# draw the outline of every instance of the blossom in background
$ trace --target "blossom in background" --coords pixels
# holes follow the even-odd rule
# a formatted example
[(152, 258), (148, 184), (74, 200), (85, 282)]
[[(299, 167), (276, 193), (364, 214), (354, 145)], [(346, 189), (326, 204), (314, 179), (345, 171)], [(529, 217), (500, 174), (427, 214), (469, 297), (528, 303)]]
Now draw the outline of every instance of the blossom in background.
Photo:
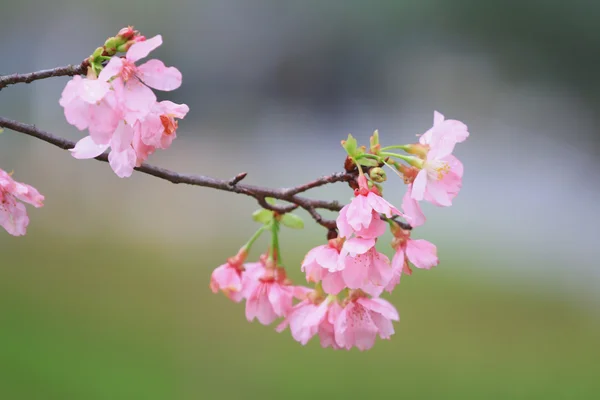
[(38, 208), (43, 206), (44, 198), (35, 188), (29, 185), (15, 181), (10, 174), (0, 168), (0, 225), (5, 228), (8, 233), (15, 236), (25, 235), (29, 220), (25, 206), (23, 202), (28, 203)]

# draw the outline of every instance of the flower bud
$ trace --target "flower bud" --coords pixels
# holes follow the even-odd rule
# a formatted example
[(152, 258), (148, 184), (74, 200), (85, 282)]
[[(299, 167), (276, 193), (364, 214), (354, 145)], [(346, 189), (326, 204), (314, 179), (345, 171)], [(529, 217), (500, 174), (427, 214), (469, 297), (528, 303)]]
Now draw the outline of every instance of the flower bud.
[(385, 171), (381, 168), (380, 167), (370, 168), (369, 174), (370, 178), (375, 182), (380, 183), (385, 182), (387, 179)]
[(426, 159), (428, 151), (429, 151), (429, 146), (427, 145), (423, 145), (419, 143), (414, 144), (406, 145), (404, 149), (407, 153), (416, 155), (422, 159)]
[(131, 25), (127, 27), (123, 28), (118, 32), (117, 36), (122, 38), (124, 41), (128, 41), (132, 39), (133, 39), (136, 34), (136, 32)]

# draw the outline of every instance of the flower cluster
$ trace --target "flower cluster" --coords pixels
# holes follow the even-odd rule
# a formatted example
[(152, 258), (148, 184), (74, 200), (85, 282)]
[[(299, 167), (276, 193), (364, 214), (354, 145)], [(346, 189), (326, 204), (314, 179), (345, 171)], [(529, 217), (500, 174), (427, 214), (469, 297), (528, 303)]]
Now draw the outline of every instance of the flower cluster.
[(15, 236), (25, 235), (29, 220), (25, 206), (22, 202), (28, 203), (38, 208), (43, 206), (44, 198), (35, 188), (29, 185), (15, 181), (10, 174), (0, 168), (0, 225), (5, 228), (8, 233)]
[[(413, 274), (410, 265), (422, 269), (430, 269), (438, 264), (437, 247), (426, 240), (411, 238), (412, 228), (423, 224), (425, 220), (419, 201), (428, 201), (438, 206), (449, 206), (462, 186), (463, 165), (451, 154), (456, 143), (464, 141), (469, 135), (466, 125), (458, 121), (444, 119), (443, 115), (435, 112), (433, 127), (420, 136), (419, 143), (404, 145), (381, 147), (377, 130), (371, 138), (369, 152), (364, 145), (359, 147), (351, 135), (342, 144), (348, 154), (345, 165), (348, 172), (356, 172), (356, 180), (349, 183), (355, 190), (351, 202), (342, 208), (336, 221), (336, 235), (329, 235), (327, 243), (309, 250), (302, 262), (301, 269), (305, 274), (307, 282), (316, 284), (313, 289), (293, 285), (287, 277), (284, 268), (276, 264), (279, 251), (277, 236), (278, 229), (273, 230), (272, 250), (257, 263), (243, 264), (248, 251), (256, 236), (234, 257), (213, 272), (211, 282), (213, 292), (222, 291), (236, 303), (246, 299), (246, 315), (248, 320), (258, 319), (261, 324), (269, 325), (278, 318), (284, 318), (276, 329), (279, 333), (289, 327), (293, 338), (304, 345), (317, 334), (323, 347), (366, 350), (373, 346), (376, 338), (389, 339), (394, 332), (392, 321), (399, 321), (399, 314), (392, 304), (380, 297), (384, 291), (391, 293), (400, 282), (401, 276)], [(409, 188), (402, 202), (402, 212), (382, 197), (383, 188), (379, 185), (387, 179), (382, 167), (387, 165), (400, 175)], [(392, 234), (391, 246), (394, 252), (391, 260), (377, 249), (377, 244), (389, 227)], [(275, 214), (262, 220), (266, 225), (259, 231), (278, 225), (281, 216)], [(393, 149), (403, 149), (408, 155), (388, 152)], [(294, 298), (300, 301), (293, 306)]]
[[(182, 78), (180, 71), (174, 67), (168, 67), (160, 60), (152, 59), (140, 65), (135, 64), (163, 43), (160, 35), (147, 39), (131, 28), (125, 28), (115, 37), (110, 39), (89, 58), (88, 77), (76, 76), (66, 84), (59, 102), (69, 123), (81, 130), (88, 129), (89, 135), (80, 140), (72, 151), (73, 157), (80, 159), (96, 158), (110, 147), (109, 160), (110, 166), (119, 177), (128, 177), (132, 174), (134, 167), (139, 166), (157, 149), (168, 149), (176, 136), (177, 120), (185, 117), (189, 110), (188, 106), (167, 101), (158, 101), (151, 88), (164, 91), (171, 91), (181, 86)], [(123, 57), (117, 57), (116, 52), (127, 52)]]

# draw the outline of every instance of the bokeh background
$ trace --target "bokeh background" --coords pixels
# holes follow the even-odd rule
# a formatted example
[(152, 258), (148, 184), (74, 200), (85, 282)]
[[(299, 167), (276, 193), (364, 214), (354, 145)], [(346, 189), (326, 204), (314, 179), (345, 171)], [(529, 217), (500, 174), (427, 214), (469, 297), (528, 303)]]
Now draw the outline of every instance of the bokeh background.
[[(191, 107), (171, 149), (153, 155), (149, 162), (179, 171), (228, 178), (242, 171), (250, 172), (246, 182), (276, 187), (299, 184), (320, 175), (340, 170), (344, 154), (338, 142), (350, 133), (364, 142), (378, 128), (384, 144), (408, 143), (431, 126), (434, 109), (468, 124), (472, 136), (456, 150), (466, 169), (463, 189), (450, 209), (426, 207), (428, 223), (413, 234), (436, 242), (442, 264), (430, 271), (414, 271), (390, 298), (402, 314), (392, 341), (379, 340), (370, 352), (322, 350), (316, 339), (303, 348), (289, 335), (245, 320), (243, 306), (209, 292), (210, 271), (235, 252), (256, 227), (249, 216), (257, 206), (252, 199), (202, 188), (178, 186), (137, 173), (129, 179), (118, 179), (104, 163), (74, 160), (64, 151), (7, 129), (0, 137), (0, 166), (47, 195), (44, 209), (31, 209), (28, 236), (16, 238), (0, 231), (0, 399), (245, 399), (396, 398), (593, 399), (600, 395), (599, 226), (598, 112), (600, 104), (600, 3), (586, 0), (324, 1), (259, 0), (149, 1), (0, 0), (0, 74), (27, 72), (81, 61), (121, 27), (132, 24), (148, 37), (161, 33), (165, 44), (153, 54), (183, 72), (184, 86), (164, 97)], [(76, 140), (82, 134), (65, 122), (57, 99), (68, 78), (59, 78), (6, 88), (0, 94), (0, 113)], [(299, 264), (308, 248), (323, 243), (325, 231), (307, 220), (305, 231), (283, 231), (284, 258), (293, 278), (302, 283)], [(348, 201), (351, 195), (344, 183), (310, 192), (311, 196)], [(405, 187), (392, 174), (385, 193), (399, 205)]]

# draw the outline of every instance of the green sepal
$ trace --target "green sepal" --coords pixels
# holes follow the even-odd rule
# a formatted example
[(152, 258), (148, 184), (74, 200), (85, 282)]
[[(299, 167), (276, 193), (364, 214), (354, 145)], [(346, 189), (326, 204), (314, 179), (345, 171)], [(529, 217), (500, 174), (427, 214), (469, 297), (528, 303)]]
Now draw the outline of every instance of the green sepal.
[(273, 212), (269, 210), (265, 209), (260, 209), (255, 211), (252, 215), (253, 220), (260, 223), (265, 224), (269, 223), (272, 221), (273, 217)]
[(347, 139), (341, 141), (342, 146), (350, 157), (354, 157), (356, 154), (358, 145), (356, 139), (350, 134), (349, 134)]
[(359, 158), (357, 162), (361, 165), (369, 167), (375, 167), (379, 166), (379, 161), (375, 159), (369, 158)]
[(281, 218), (281, 223), (287, 227), (289, 228), (296, 229), (303, 229), (304, 227), (304, 223), (302, 219), (296, 215), (289, 213), (285, 213)]

